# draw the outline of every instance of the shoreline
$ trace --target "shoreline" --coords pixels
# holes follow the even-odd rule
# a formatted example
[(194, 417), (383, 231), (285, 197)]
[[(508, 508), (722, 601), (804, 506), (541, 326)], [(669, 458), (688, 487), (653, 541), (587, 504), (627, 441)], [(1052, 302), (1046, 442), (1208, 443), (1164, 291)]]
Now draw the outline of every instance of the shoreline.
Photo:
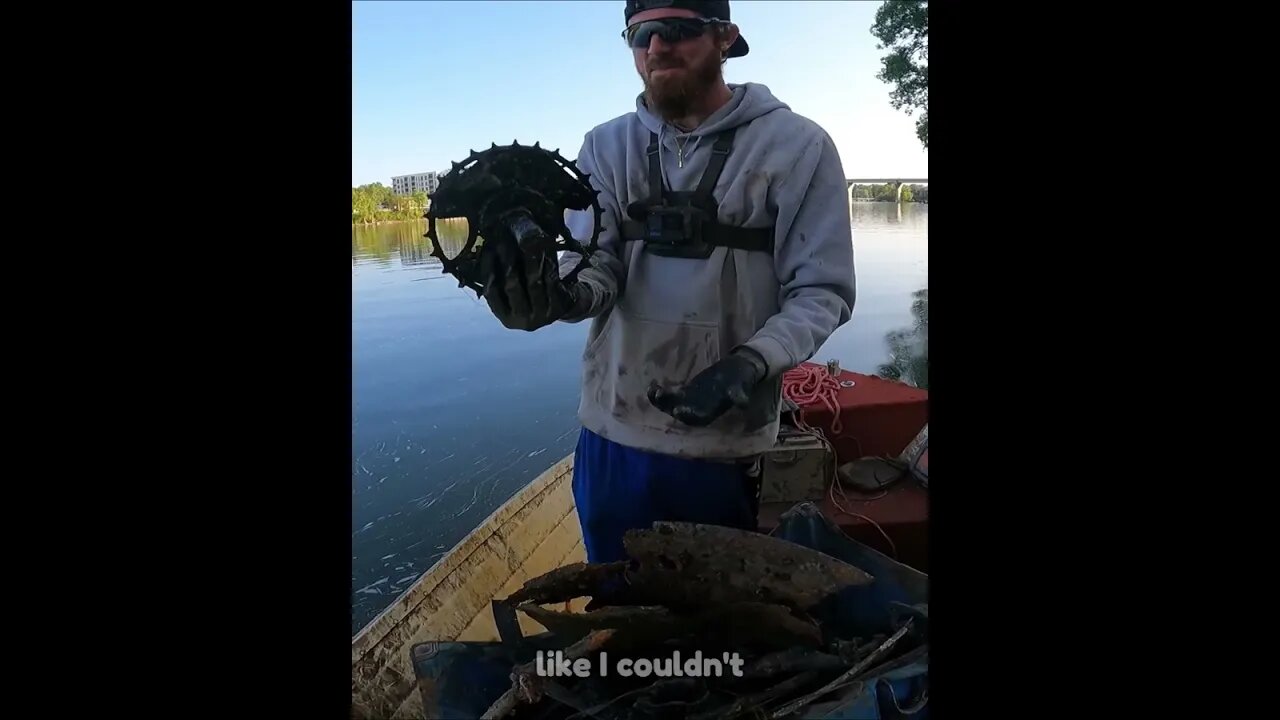
[[(367, 223), (352, 223), (352, 228), (363, 227), (369, 227), (407, 223), (425, 223), (427, 218), (415, 218), (411, 219), (384, 220)], [(866, 198), (852, 198), (851, 203), (866, 203), (899, 204), (892, 200), (878, 200)], [(911, 204), (929, 205), (927, 202), (909, 201), (900, 204), (906, 205)]]
[(377, 221), (369, 223), (352, 223), (352, 227), (367, 227), (403, 223), (426, 222), (425, 218), (414, 218), (416, 219), (398, 220), (389, 220)]

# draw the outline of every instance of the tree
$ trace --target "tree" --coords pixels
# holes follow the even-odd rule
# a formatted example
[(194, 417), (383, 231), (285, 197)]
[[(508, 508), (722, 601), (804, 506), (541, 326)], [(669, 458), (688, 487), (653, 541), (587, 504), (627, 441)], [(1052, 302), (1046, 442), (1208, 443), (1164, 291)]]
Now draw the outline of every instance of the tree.
[(354, 189), (360, 191), (366, 194), (373, 200), (374, 204), (379, 206), (390, 203), (393, 193), (392, 189), (380, 183), (372, 183), (360, 186)]
[(926, 150), (928, 146), (928, 0), (887, 0), (877, 11), (871, 32), (881, 42), (876, 48), (891, 50), (882, 59), (882, 69), (877, 78), (894, 86), (890, 94), (891, 104), (895, 109), (908, 111), (923, 110), (916, 123), (917, 135)]
[(357, 221), (364, 223), (371, 222), (375, 217), (377, 206), (377, 201), (371, 193), (365, 188), (353, 188), (352, 197), (353, 223)]
[(403, 212), (409, 208), (411, 200), (407, 197), (402, 195), (392, 195), (387, 200), (388, 209), (392, 210), (394, 212), (399, 213)]
[(911, 310), (914, 325), (909, 329), (901, 329), (892, 331), (885, 336), (889, 351), (889, 360), (878, 368), (877, 374), (882, 377), (907, 383), (926, 390), (929, 386), (928, 374), (929, 368), (928, 341), (928, 287), (914, 292)]

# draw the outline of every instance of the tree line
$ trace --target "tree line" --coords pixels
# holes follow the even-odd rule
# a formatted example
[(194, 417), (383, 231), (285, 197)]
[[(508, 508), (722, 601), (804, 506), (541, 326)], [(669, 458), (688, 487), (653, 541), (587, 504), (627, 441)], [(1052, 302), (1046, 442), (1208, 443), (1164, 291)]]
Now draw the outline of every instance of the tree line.
[(397, 195), (388, 187), (380, 183), (372, 183), (352, 188), (352, 224), (369, 224), (388, 221), (421, 219), (425, 213), (428, 202), (427, 194), (420, 190), (408, 195)]
[[(891, 183), (880, 185), (853, 185), (851, 197), (855, 200), (865, 200), (891, 202), (897, 201), (897, 186)], [(902, 202), (913, 202), (928, 203), (928, 185), (913, 184), (902, 187)]]
[[(388, 187), (380, 183), (372, 183), (352, 188), (352, 224), (371, 224), (380, 222), (414, 220), (422, 219), (428, 206), (428, 198), (424, 191), (416, 191), (409, 195), (397, 195)], [(853, 199), (892, 202), (897, 201), (897, 187), (890, 183), (880, 185), (854, 185), (852, 195)], [(902, 188), (902, 198), (904, 202), (928, 203), (928, 185), (913, 184)]]

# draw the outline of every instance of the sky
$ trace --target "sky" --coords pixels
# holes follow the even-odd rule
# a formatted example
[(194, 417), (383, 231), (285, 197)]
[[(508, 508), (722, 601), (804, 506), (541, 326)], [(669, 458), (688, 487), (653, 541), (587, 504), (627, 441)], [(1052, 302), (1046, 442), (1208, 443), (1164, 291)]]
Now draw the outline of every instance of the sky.
[[(585, 134), (595, 126), (633, 110), (642, 86), (622, 37), (624, 0), (426, 0), (421, 2), (356, 0), (352, 5), (352, 186), (376, 182), (391, 186), (391, 176), (449, 169), (451, 161), (463, 161), (471, 150), (516, 142), (560, 149), (567, 158), (575, 157)], [(727, 83), (760, 82), (794, 111), (818, 123), (833, 137), (848, 178), (927, 177), (928, 155), (915, 135), (914, 116), (890, 106), (890, 86), (876, 79), (883, 53), (870, 31), (879, 2), (871, 0), (732, 0), (732, 18), (752, 47), (748, 56), (730, 59), (724, 69)]]

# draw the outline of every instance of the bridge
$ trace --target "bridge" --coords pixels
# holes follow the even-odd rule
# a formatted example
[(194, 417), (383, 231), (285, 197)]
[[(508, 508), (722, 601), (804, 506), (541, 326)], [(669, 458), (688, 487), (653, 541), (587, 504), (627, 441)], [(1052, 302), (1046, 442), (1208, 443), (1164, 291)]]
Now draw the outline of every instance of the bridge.
[(896, 201), (900, 203), (902, 190), (903, 186), (914, 184), (928, 185), (928, 178), (872, 178), (868, 179), (864, 178), (859, 178), (855, 179), (846, 179), (850, 203), (853, 199), (853, 189), (855, 185), (875, 185), (894, 184), (897, 189), (897, 194)]

